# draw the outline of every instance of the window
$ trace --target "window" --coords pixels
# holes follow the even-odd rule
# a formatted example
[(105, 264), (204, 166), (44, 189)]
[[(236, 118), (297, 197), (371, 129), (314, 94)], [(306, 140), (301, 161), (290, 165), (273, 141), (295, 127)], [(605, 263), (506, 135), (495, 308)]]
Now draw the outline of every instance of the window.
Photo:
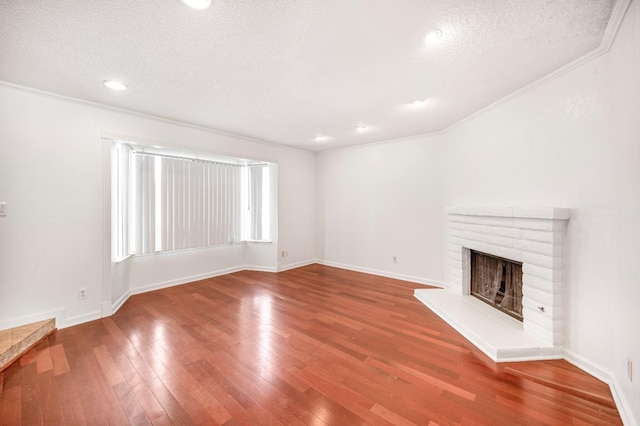
[(269, 239), (269, 226), (270, 210), (269, 195), (270, 193), (269, 166), (265, 164), (251, 165), (246, 168), (248, 183), (248, 201), (245, 229), (247, 233), (244, 237), (245, 240), (262, 241)]
[(250, 164), (215, 161), (207, 159), (169, 155), (118, 142), (113, 145), (112, 217), (114, 238), (113, 257), (116, 262), (134, 254), (138, 255), (237, 243), (243, 241), (268, 241), (270, 237), (270, 167), (268, 163)]
[(114, 144), (112, 150), (112, 168), (111, 172), (112, 180), (112, 201), (111, 206), (112, 228), (112, 257), (115, 261), (119, 261), (129, 256), (131, 252), (130, 246), (128, 221), (129, 211), (129, 186), (131, 166), (130, 161), (132, 153), (130, 147), (125, 144)]

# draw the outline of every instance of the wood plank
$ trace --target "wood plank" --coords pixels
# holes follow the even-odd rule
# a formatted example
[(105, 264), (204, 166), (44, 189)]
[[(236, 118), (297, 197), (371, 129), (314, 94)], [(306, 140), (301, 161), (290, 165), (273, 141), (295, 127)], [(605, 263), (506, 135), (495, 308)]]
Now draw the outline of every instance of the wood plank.
[(362, 424), (427, 425), (506, 424), (622, 424), (607, 385), (564, 361), (550, 361), (495, 364), (412, 296), (416, 284), (318, 265), (311, 265), (276, 274), (245, 271), (133, 296), (112, 317), (56, 331), (0, 374), (0, 422), (10, 424), (125, 424), (156, 425), (186, 424), (237, 425), (358, 425)]
[(21, 409), (22, 405), (21, 388), (20, 386), (15, 386), (4, 391), (0, 403), (0, 418), (8, 424), (13, 424), (17, 425), (22, 424)]
[(46, 344), (41, 349), (37, 349), (43, 344), (39, 344), (36, 348), (36, 357), (37, 373), (40, 374), (53, 369), (53, 362), (51, 358), (50, 348), (49, 348), (47, 339), (42, 343)]

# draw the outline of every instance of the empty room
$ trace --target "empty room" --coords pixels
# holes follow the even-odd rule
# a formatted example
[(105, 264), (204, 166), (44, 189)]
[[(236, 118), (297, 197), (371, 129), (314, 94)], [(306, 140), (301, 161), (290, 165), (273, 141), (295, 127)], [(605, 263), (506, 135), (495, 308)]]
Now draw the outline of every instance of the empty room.
[(0, 1), (0, 424), (5, 425), (170, 425), (640, 425), (640, 223), (640, 5), (637, 0), (552, 0), (508, 1), (456, 0), (344, 1), (118, 0), (102, 1)]

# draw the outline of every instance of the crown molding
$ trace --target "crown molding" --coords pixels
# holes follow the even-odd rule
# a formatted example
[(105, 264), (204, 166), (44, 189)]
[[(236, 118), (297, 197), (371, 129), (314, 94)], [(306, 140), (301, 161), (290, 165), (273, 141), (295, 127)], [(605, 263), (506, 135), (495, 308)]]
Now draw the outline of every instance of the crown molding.
[(228, 137), (254, 143), (271, 146), (276, 148), (306, 153), (313, 153), (312, 151), (264, 140), (257, 139), (244, 135), (225, 131), (209, 127), (159, 116), (136, 111), (72, 97), (31, 87), (19, 85), (2, 80), (0, 80), (0, 87), (16, 90), (39, 95), (67, 102), (74, 103), (99, 109), (131, 115), (151, 120), (201, 131), (220, 136)]
[(627, 11), (632, 0), (618, 0), (614, 7), (599, 47), (574, 60), (566, 65), (515, 91), (458, 121), (443, 129), (440, 133), (446, 133), (472, 120), (537, 88), (581, 66), (610, 51), (621, 26)]

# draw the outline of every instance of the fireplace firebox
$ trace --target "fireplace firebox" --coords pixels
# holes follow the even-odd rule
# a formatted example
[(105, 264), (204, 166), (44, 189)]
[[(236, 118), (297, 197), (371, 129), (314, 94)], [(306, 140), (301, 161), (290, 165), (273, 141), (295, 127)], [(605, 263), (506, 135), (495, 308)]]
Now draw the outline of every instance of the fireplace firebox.
[(471, 250), (470, 293), (475, 297), (501, 311), (521, 321), (523, 320), (522, 311), (522, 263)]

